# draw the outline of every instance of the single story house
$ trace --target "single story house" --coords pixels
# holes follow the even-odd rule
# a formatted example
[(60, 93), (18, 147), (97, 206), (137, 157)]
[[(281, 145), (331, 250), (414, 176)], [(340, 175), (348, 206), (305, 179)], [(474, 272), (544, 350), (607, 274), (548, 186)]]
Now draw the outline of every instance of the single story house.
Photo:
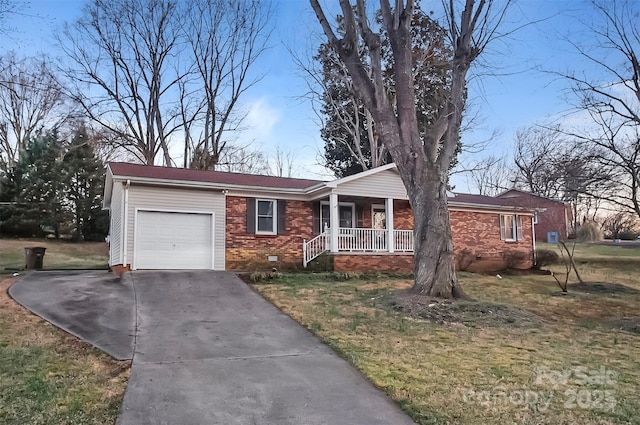
[[(103, 207), (110, 211), (109, 264), (116, 273), (139, 269), (174, 269), (253, 270), (321, 268), (337, 271), (392, 271), (409, 273), (413, 271), (413, 218), (406, 191), (394, 163), (332, 181), (325, 181), (151, 166), (115, 162), (108, 164)], [(496, 270), (507, 266), (531, 266), (535, 249), (533, 223), (534, 211), (514, 205), (510, 200), (476, 195), (452, 194), (448, 200), (455, 250), (460, 268), (467, 270)]]
[(536, 241), (543, 242), (553, 242), (553, 236), (549, 233), (557, 233), (559, 240), (567, 240), (574, 232), (573, 220), (574, 218), (572, 205), (570, 203), (538, 196), (530, 193), (515, 189), (510, 189), (496, 196), (498, 198), (510, 200), (513, 204), (521, 207), (535, 210), (534, 221), (535, 227)]

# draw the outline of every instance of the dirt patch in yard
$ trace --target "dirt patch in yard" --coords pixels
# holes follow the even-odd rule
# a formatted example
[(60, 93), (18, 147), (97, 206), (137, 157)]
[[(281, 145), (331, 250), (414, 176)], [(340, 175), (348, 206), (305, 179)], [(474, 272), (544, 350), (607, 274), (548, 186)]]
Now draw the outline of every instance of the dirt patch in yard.
[(507, 326), (522, 327), (538, 326), (541, 322), (540, 318), (532, 313), (525, 310), (503, 304), (497, 303), (474, 301), (460, 301), (436, 300), (430, 297), (417, 295), (405, 290), (398, 290), (390, 293), (386, 298), (385, 302), (390, 308), (412, 317), (419, 318), (442, 324), (462, 324), (466, 326), (478, 328)]
[(596, 294), (622, 294), (635, 295), (640, 294), (639, 290), (618, 283), (600, 282), (582, 282), (568, 285), (568, 291), (578, 291)]

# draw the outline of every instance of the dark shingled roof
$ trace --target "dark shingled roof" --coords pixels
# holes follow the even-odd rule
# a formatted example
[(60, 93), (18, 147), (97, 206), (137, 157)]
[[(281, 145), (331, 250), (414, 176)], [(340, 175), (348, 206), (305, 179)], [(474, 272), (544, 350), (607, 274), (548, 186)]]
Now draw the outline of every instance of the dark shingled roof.
[(449, 203), (454, 203), (473, 204), (490, 206), (503, 207), (520, 207), (519, 203), (516, 199), (510, 198), (497, 198), (493, 197), (474, 194), (456, 193), (454, 197), (449, 197), (448, 199)]
[(154, 166), (126, 163), (112, 162), (108, 164), (114, 176), (124, 177), (160, 179), (199, 182), (216, 183), (240, 186), (263, 187), (285, 189), (305, 189), (325, 182), (318, 180), (289, 178), (259, 175), (235, 173), (216, 171), (207, 171), (179, 168)]

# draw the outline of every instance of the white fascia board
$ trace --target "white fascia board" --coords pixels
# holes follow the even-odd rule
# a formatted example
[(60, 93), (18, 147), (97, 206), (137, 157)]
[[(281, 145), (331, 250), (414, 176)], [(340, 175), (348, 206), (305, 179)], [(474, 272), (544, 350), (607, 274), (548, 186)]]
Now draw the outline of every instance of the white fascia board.
[(277, 188), (258, 186), (248, 186), (242, 185), (226, 184), (215, 182), (203, 182), (180, 180), (135, 177), (125, 176), (114, 176), (114, 179), (129, 180), (133, 183), (150, 185), (174, 187), (180, 187), (198, 189), (210, 189), (234, 191), (241, 191), (271, 192), (275, 192), (285, 194), (305, 194), (307, 189)]

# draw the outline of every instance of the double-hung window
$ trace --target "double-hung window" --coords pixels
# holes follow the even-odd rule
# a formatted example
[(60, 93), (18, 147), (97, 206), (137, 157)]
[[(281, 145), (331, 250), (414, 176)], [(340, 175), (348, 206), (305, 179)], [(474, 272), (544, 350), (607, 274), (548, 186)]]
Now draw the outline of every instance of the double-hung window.
[(256, 202), (256, 233), (261, 234), (277, 234), (277, 202), (274, 200), (268, 200), (258, 199)]
[(500, 216), (500, 225), (501, 239), (507, 241), (516, 241), (522, 239), (522, 217), (514, 214), (505, 214)]

